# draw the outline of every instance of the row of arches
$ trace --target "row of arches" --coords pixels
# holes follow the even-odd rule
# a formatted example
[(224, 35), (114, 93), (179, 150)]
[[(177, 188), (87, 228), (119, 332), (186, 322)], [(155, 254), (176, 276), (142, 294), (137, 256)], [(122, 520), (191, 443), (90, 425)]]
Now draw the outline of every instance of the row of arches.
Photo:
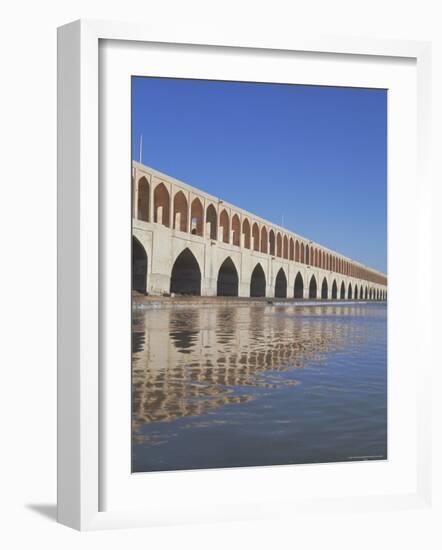
[[(386, 293), (378, 289), (356, 284), (353, 286), (351, 281), (347, 286), (343, 280), (339, 287), (337, 282), (334, 278), (329, 293), (329, 284), (325, 276), (319, 286), (315, 274), (311, 276), (306, 288), (302, 272), (298, 272), (295, 279), (293, 293), (294, 298), (302, 299), (308, 296), (309, 299), (330, 299), (379, 300), (386, 300)], [(197, 259), (187, 247), (178, 256), (173, 265), (171, 273), (170, 292), (176, 294), (201, 295), (201, 271)], [(239, 276), (233, 260), (228, 256), (219, 268), (217, 276), (217, 296), (239, 296)], [(133, 277), (132, 282), (134, 290), (146, 293), (147, 266), (148, 264), (146, 251), (134, 236), (133, 241)], [(261, 264), (257, 263), (253, 270), (250, 281), (250, 297), (265, 297), (267, 293), (267, 280)], [(280, 268), (275, 278), (274, 297), (279, 298), (288, 298), (288, 283), (286, 274), (283, 268)], [(308, 293), (303, 291), (308, 288)]]
[[(380, 284), (386, 284), (386, 278), (381, 275), (324, 250), (312, 244), (282, 233), (236, 213), (230, 214), (228, 210), (217, 204), (209, 203), (205, 209), (199, 197), (195, 197), (190, 203), (182, 190), (176, 191), (171, 200), (169, 191), (164, 183), (157, 184), (151, 193), (149, 180), (143, 175), (138, 182), (137, 204), (136, 211), (137, 218), (142, 221), (152, 221), (174, 229), (252, 250), (330, 271)], [(151, 196), (153, 202), (151, 211), (150, 206)]]

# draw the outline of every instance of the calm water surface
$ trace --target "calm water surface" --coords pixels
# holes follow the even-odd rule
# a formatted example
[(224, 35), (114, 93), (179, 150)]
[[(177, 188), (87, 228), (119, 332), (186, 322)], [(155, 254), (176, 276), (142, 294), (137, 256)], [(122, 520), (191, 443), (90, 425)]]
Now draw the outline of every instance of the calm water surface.
[(387, 459), (387, 307), (384, 303), (327, 305), (265, 305), (233, 303), (229, 304), (150, 306), (133, 310), (133, 428), (132, 467), (134, 472), (186, 469), (381, 459)]

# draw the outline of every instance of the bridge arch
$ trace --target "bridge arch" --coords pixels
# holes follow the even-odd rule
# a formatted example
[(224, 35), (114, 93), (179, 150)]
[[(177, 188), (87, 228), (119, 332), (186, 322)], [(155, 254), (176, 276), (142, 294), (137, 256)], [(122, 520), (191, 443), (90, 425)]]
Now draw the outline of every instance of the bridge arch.
[(295, 257), (294, 248), (294, 241), (292, 237), (290, 237), (289, 246), (289, 259), (292, 261), (294, 261)]
[(358, 300), (358, 288), (357, 284), (355, 284), (354, 295), (354, 299), (357, 300)]
[(232, 218), (232, 244), (236, 246), (240, 246), (241, 235), (240, 226), (240, 220), (238, 215), (234, 214)]
[(221, 238), (222, 242), (227, 243), (229, 243), (229, 233), (230, 229), (229, 216), (226, 210), (224, 209), (223, 209), (220, 215), (219, 225), (220, 225)]
[(173, 265), (171, 275), (170, 292), (178, 294), (197, 295), (201, 295), (201, 271), (197, 260), (189, 248), (185, 248), (177, 257)]
[(148, 222), (149, 219), (150, 186), (146, 177), (142, 176), (138, 183), (138, 195), (137, 214), (137, 218), (142, 221)]
[(298, 272), (295, 279), (294, 288), (294, 298), (300, 298), (302, 299), (304, 295), (304, 282), (302, 276), (300, 272)]
[(368, 288), (366, 285), (365, 290), (365, 300), (368, 300)]
[(263, 253), (267, 253), (268, 251), (268, 234), (267, 230), (265, 226), (263, 226), (261, 230), (261, 252)]
[(144, 247), (136, 237), (132, 236), (132, 289), (145, 295), (147, 291), (147, 281), (148, 259), (147, 253)]
[(353, 284), (349, 283), (348, 290), (348, 298), (350, 301), (353, 297), (352, 290), (352, 285)]
[(335, 279), (334, 278), (332, 285), (332, 299), (337, 299), (337, 284)]
[(265, 297), (266, 293), (266, 280), (264, 271), (260, 263), (257, 263), (253, 271), (251, 276), (250, 287), (250, 297)]
[(287, 235), (284, 235), (283, 240), (283, 257), (284, 259), (288, 259), (288, 253), (289, 255), (288, 246), (288, 239)]
[(300, 247), (299, 242), (297, 239), (295, 242), (295, 261), (299, 262), (300, 260)]
[(305, 248), (304, 243), (301, 243), (301, 252), (300, 259), (301, 263), (305, 263)]
[(305, 250), (305, 262), (308, 266), (310, 263), (309, 245), (306, 245)]
[(282, 233), (278, 232), (276, 238), (276, 245), (277, 251), (276, 249), (276, 254), (278, 257), (282, 257), (282, 239), (281, 234)]
[(255, 221), (252, 227), (252, 232), (253, 250), (258, 251), (259, 251), (260, 247), (260, 233), (258, 225)]
[(170, 211), (169, 202), (170, 200), (169, 193), (166, 187), (163, 183), (159, 183), (155, 188), (154, 193), (154, 221), (167, 227), (169, 227), (169, 221)]
[(286, 298), (287, 296), (287, 278), (283, 268), (280, 268), (277, 274), (275, 282), (275, 297), (280, 298)]
[(326, 277), (324, 277), (322, 282), (321, 291), (321, 299), (327, 299), (328, 297), (328, 285)]
[(269, 233), (269, 251), (270, 255), (275, 256), (275, 234), (272, 228)]
[(340, 299), (344, 299), (346, 298), (345, 285), (344, 281), (342, 281), (340, 289)]
[(197, 196), (191, 203), (191, 233), (194, 235), (203, 236), (203, 222), (204, 216), (203, 212), (204, 212), (202, 203)]
[(218, 272), (217, 283), (217, 296), (238, 296), (238, 291), (239, 279), (237, 270), (235, 265), (233, 261), (229, 255), (224, 261), (221, 265)]
[(182, 191), (178, 191), (174, 196), (173, 207), (174, 212), (173, 217), (173, 228), (183, 232), (187, 232), (188, 203), (186, 197)]
[(243, 227), (242, 231), (243, 237), (243, 246), (248, 249), (250, 249), (250, 223), (249, 221), (246, 217), (243, 221)]
[(315, 276), (316, 275), (312, 275), (309, 285), (309, 298), (312, 299), (316, 299), (317, 297), (317, 284)]
[(209, 226), (208, 236), (212, 240), (217, 240), (217, 235), (218, 231), (217, 224), (217, 215), (216, 210), (213, 204), (208, 204), (206, 211), (206, 222)]

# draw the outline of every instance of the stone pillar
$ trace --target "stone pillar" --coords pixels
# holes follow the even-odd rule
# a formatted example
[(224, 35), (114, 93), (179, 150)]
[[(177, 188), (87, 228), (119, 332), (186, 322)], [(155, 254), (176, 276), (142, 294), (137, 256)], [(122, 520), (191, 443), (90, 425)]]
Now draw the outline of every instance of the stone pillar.
[(162, 224), (163, 224), (163, 206), (159, 206), (157, 209), (156, 214), (157, 214), (156, 218), (157, 223)]
[(169, 218), (168, 222), (169, 224), (169, 228), (173, 228), (173, 188), (171, 184), (169, 193)]
[(206, 210), (206, 206), (207, 206), (206, 202), (206, 198), (203, 198), (202, 203), (202, 210), (203, 208), (202, 217), (202, 235), (203, 239), (207, 238)]
[(176, 212), (174, 222), (174, 226), (172, 227), (180, 231), (181, 227), (181, 212)]
[(189, 191), (188, 195), (187, 200), (188, 198), (187, 211), (187, 223), (186, 232), (189, 233), (191, 232), (191, 201), (192, 199)]
[(152, 178), (149, 184), (149, 209), (148, 218), (149, 222), (153, 223), (154, 221), (154, 196), (153, 183)]
[(138, 219), (138, 189), (139, 185), (138, 184), (137, 172), (138, 171), (134, 170), (133, 181), (133, 217), (134, 219)]

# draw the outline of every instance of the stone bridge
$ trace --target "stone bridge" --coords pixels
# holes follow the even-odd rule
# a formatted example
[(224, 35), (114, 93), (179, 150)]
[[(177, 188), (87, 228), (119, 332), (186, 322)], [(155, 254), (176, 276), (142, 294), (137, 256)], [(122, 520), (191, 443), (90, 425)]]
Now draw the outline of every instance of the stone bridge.
[(381, 273), (244, 210), (140, 163), (132, 162), (133, 202), (133, 271), (132, 282), (134, 291), (155, 295), (161, 295), (170, 293), (209, 296), (225, 296), (347, 300), (387, 300), (387, 277)]

